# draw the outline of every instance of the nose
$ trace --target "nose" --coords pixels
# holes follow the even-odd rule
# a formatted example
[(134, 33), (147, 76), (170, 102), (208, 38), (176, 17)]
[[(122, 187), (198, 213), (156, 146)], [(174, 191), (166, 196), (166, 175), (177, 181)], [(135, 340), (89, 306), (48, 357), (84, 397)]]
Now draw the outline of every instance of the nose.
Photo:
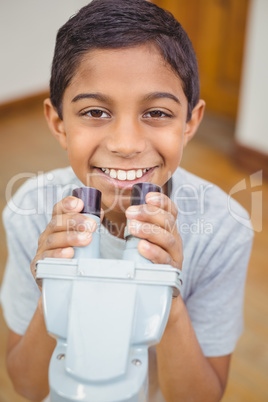
[(144, 151), (146, 144), (146, 140), (145, 131), (142, 127), (141, 123), (129, 118), (125, 117), (113, 123), (113, 127), (110, 126), (111, 131), (110, 132), (106, 145), (109, 151), (116, 154), (120, 156), (129, 158)]

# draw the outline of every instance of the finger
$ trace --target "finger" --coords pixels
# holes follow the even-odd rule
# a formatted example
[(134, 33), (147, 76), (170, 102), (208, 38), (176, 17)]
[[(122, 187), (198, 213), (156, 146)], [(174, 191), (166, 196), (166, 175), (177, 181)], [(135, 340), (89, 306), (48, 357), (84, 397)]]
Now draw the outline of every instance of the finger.
[(156, 245), (160, 247), (170, 254), (171, 258), (176, 261), (179, 261), (180, 257), (182, 253), (182, 242), (180, 237), (177, 231), (175, 233), (171, 233), (168, 231), (157, 225), (151, 224), (147, 222), (144, 223), (139, 221), (131, 220), (128, 225), (128, 229), (131, 234), (142, 239), (146, 239), (151, 243)]
[(37, 261), (42, 260), (46, 258), (65, 258), (69, 259), (73, 258), (74, 254), (74, 248), (70, 247), (65, 247), (67, 248), (61, 248), (49, 250), (47, 250), (41, 253), (38, 253), (33, 260), (31, 264), (35, 267)]
[(73, 258), (74, 254), (74, 250), (71, 246), (66, 248), (62, 248), (50, 250), (46, 250), (45, 252), (38, 254), (34, 258), (31, 263), (31, 271), (34, 278), (35, 280), (36, 274), (36, 266), (37, 262), (46, 258), (65, 258), (69, 259)]
[(93, 232), (97, 229), (97, 224), (95, 220), (83, 214), (79, 213), (74, 214), (70, 213), (67, 214), (53, 215), (51, 220), (48, 225), (45, 231), (47, 235), (54, 232), (60, 232), (65, 230), (68, 231), (73, 230), (80, 231), (84, 231), (88, 230), (89, 232)]
[(75, 252), (73, 247), (68, 247), (64, 248), (60, 248), (49, 250), (47, 250), (42, 253), (38, 255), (38, 260), (42, 260), (46, 258), (65, 258), (69, 259), (73, 258)]
[(170, 254), (162, 248), (155, 244), (153, 244), (146, 240), (141, 240), (138, 245), (138, 250), (142, 256), (146, 258), (156, 264), (167, 264), (172, 266), (178, 269), (181, 269), (182, 265), (182, 259), (177, 260), (172, 258)]
[(88, 231), (84, 231), (82, 232), (70, 230), (72, 231), (55, 232), (51, 233), (43, 242), (40, 246), (38, 250), (38, 254), (41, 254), (48, 250), (62, 249), (70, 247), (83, 247), (89, 244), (92, 240), (92, 234)]
[(173, 232), (177, 228), (176, 219), (174, 215), (167, 211), (162, 209), (158, 206), (146, 204), (147, 205), (133, 206), (129, 207), (126, 211), (126, 217), (131, 220), (132, 219), (139, 220), (139, 221), (151, 223), (159, 226), (169, 231), (169, 232)]
[(82, 200), (76, 197), (70, 196), (68, 196), (63, 199), (56, 204), (54, 206), (53, 210), (52, 215), (58, 215), (62, 214), (67, 213), (81, 212), (84, 206), (84, 204)]
[(151, 192), (146, 195), (146, 203), (160, 208), (170, 213), (176, 218), (178, 213), (178, 208), (174, 202), (166, 195), (162, 193), (155, 193)]

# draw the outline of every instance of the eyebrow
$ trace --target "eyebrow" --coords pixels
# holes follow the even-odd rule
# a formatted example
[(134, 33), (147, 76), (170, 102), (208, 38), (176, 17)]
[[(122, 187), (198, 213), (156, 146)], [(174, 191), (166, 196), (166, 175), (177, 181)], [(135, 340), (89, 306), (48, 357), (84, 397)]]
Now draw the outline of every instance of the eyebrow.
[(111, 102), (111, 100), (108, 96), (98, 93), (81, 93), (83, 94), (79, 94), (72, 99), (72, 102), (76, 102), (83, 99), (94, 99), (98, 100), (102, 102)]
[[(83, 93), (75, 96), (72, 100), (72, 102), (76, 102), (79, 101), (83, 99), (94, 99), (98, 100), (102, 102), (112, 102), (111, 98), (105, 95), (98, 93)], [(181, 104), (180, 100), (174, 95), (168, 92), (152, 92), (145, 96), (144, 99), (145, 101), (159, 99), (163, 98), (167, 98), (172, 100), (179, 104)]]
[(180, 100), (174, 95), (168, 92), (154, 92), (149, 94), (143, 99), (147, 100), (151, 100), (163, 98), (167, 98), (172, 100), (179, 104), (181, 104)]

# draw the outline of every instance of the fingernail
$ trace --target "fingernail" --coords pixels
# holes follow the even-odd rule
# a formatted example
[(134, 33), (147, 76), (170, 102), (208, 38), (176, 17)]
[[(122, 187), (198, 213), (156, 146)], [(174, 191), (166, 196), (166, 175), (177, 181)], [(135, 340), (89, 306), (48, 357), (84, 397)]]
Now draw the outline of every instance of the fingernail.
[(91, 232), (96, 230), (97, 226), (97, 224), (94, 220), (88, 219), (87, 218), (84, 222), (85, 228), (87, 230), (91, 231)]
[(142, 250), (146, 251), (150, 249), (150, 245), (148, 241), (144, 240), (141, 240), (140, 242), (140, 246), (142, 249)]
[(140, 210), (140, 206), (134, 205), (135, 206), (130, 206), (127, 210), (127, 211), (134, 212), (139, 212)]
[(133, 206), (129, 207), (126, 211), (126, 215), (127, 217), (130, 216), (138, 215), (140, 212), (140, 208), (136, 206)]
[(70, 247), (68, 248), (64, 248), (61, 250), (61, 254), (63, 257), (68, 256), (71, 254), (71, 248)]
[(80, 201), (78, 198), (67, 198), (69, 199), (65, 200), (64, 204), (65, 208), (70, 209), (75, 209)]
[(83, 232), (78, 233), (77, 238), (82, 241), (83, 241), (90, 238), (91, 236), (92, 238), (92, 234), (87, 231)]
[(139, 232), (141, 228), (141, 226), (142, 226), (140, 222), (135, 220), (131, 220), (128, 225), (128, 228), (131, 233), (135, 233), (134, 234)]
[(153, 194), (155, 195), (153, 195), (146, 197), (146, 201), (148, 201), (159, 202), (161, 199), (161, 195)]

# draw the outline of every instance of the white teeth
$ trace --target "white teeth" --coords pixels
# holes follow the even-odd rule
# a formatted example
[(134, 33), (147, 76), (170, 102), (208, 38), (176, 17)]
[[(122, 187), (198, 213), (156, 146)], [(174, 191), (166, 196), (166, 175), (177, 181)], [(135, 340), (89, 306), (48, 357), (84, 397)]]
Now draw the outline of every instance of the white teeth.
[(117, 174), (117, 178), (118, 180), (122, 180), (122, 181), (126, 180), (127, 176), (127, 175), (126, 171), (120, 170), (118, 170)]
[(110, 177), (115, 179), (117, 177), (117, 173), (116, 170), (112, 169), (110, 171)]
[(138, 169), (136, 173), (136, 177), (138, 178), (142, 177), (143, 173), (142, 169)]
[(116, 179), (123, 181), (127, 180), (130, 181), (134, 180), (137, 178), (141, 178), (150, 168), (145, 169), (129, 170), (128, 171), (122, 170), (118, 170), (106, 168), (101, 168), (102, 171), (106, 174), (110, 176), (111, 178)]
[[(136, 176), (136, 174), (135, 170), (129, 170), (131, 171), (127, 171), (127, 180), (135, 180)], [(138, 175), (137, 176), (138, 178)]]

